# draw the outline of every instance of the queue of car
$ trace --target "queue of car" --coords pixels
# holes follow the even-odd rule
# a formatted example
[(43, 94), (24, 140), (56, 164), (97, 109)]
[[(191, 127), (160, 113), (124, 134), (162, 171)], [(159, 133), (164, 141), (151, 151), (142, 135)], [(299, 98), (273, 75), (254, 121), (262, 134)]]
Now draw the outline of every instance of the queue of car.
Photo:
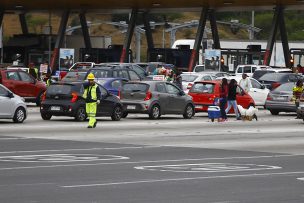
[[(3, 104), (1, 107), (0, 118), (11, 118), (14, 122), (21, 123), (26, 119), (27, 115), (26, 106), (23, 101), (35, 101), (40, 107), (41, 119), (48, 120), (55, 116), (68, 116), (73, 117), (78, 121), (82, 121), (87, 118), (84, 99), (82, 98), (83, 90), (82, 84), (89, 73), (93, 73), (102, 92), (103, 97), (102, 101), (98, 106), (96, 117), (107, 116), (116, 121), (126, 117), (130, 114), (134, 114), (141, 113), (146, 114), (152, 119), (158, 119), (161, 115), (170, 114), (182, 115), (184, 118), (188, 119), (194, 116), (196, 112), (206, 112), (209, 106), (214, 104), (219, 97), (220, 85), (220, 81), (222, 77), (226, 77), (228, 80), (235, 79), (239, 82), (241, 76), (232, 76), (231, 74), (223, 72), (187, 72), (182, 74), (183, 82), (183, 89), (180, 89), (172, 83), (163, 80), (153, 81), (148, 77), (148, 72), (137, 64), (113, 63), (93, 64), (95, 63), (77, 63), (65, 76), (61, 81), (53, 83), (46, 89), (46, 85), (32, 78), (26, 71), (18, 69), (3, 69), (0, 73), (0, 81), (5, 86), (0, 86), (0, 96), (1, 102), (9, 100), (12, 102), (18, 101), (14, 108), (9, 110), (11, 113), (2, 113), (3, 109)], [(297, 110), (292, 99), (292, 88), (297, 80), (304, 77), (293, 73), (277, 73), (280, 71), (270, 71), (265, 74), (258, 80), (250, 78), (252, 88), (247, 94), (240, 86), (237, 91), (237, 103), (246, 108), (253, 106), (262, 106), (269, 110), (272, 115), (277, 115), (281, 112), (296, 112)], [(257, 71), (268, 70), (272, 69), (259, 67)], [(30, 97), (26, 94), (26, 90), (35, 95)], [(304, 98), (298, 109), (303, 109)], [(270, 91), (271, 85), (267, 84), (270, 80), (273, 89)], [(262, 78), (273, 78), (268, 81)], [(14, 83), (14, 87), (10, 86), (9, 83)], [(164, 69), (171, 71), (172, 67)], [(165, 77), (154, 77), (160, 79)], [(243, 66), (243, 71), (247, 68)], [(232, 109), (229, 113), (234, 113)]]

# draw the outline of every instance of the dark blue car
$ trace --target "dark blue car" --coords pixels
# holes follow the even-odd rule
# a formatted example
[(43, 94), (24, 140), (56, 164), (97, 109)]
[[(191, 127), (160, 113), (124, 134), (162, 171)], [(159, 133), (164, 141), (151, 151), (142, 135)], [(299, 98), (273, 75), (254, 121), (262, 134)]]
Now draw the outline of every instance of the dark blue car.
[(98, 83), (102, 85), (111, 93), (118, 96), (122, 86), (124, 84), (127, 82), (128, 82), (128, 80), (124, 78), (100, 78), (96, 79)]

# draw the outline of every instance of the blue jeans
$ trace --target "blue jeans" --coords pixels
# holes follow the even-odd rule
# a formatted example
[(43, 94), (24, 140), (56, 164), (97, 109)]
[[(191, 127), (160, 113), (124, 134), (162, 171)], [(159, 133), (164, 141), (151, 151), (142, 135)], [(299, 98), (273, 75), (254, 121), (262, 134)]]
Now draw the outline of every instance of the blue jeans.
[(221, 98), (220, 101), (220, 106), (221, 118), (223, 119), (227, 119), (227, 116), (225, 110), (225, 106), (227, 102), (227, 99), (225, 98)]
[(237, 119), (239, 116), (239, 112), (238, 111), (237, 104), (236, 100), (227, 100), (228, 105), (225, 111), (226, 113), (227, 114), (231, 108), (233, 105), (233, 108)]

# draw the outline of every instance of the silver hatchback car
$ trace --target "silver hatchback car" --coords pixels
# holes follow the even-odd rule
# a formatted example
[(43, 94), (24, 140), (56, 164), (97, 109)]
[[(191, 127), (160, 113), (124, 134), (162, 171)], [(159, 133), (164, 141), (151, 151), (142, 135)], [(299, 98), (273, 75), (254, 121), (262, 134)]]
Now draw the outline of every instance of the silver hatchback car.
[(18, 96), (14, 94), (8, 89), (4, 86), (0, 84), (0, 119), (12, 119), (16, 123), (21, 123), (26, 119), (27, 115), (27, 107), (25, 103), (23, 98)]
[(143, 81), (141, 82), (129, 82), (123, 85), (120, 95), (121, 101), (123, 103), (123, 107), (124, 113), (123, 117), (125, 117), (130, 113), (141, 113), (148, 114), (151, 119), (158, 119), (161, 115), (168, 114), (181, 114), (184, 118), (189, 119), (195, 114), (194, 107), (191, 96), (187, 95), (180, 89), (172, 83), (163, 81)]

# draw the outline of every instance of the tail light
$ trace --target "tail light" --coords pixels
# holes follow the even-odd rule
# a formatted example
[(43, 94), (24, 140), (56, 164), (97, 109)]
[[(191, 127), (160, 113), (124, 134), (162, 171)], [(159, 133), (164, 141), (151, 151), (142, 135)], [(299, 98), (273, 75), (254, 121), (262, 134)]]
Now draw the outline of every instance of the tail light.
[(145, 96), (144, 101), (150, 100), (152, 98), (152, 94), (149, 90), (147, 93), (146, 91), (146, 98)]
[(187, 88), (187, 89), (191, 89), (193, 85), (192, 83), (188, 83)]
[(274, 84), (273, 82), (271, 86), (272, 88), (273, 89), (274, 89), (281, 85), (282, 84), (278, 82), (274, 82)]
[(46, 90), (41, 96), (41, 101), (45, 101), (46, 97)]
[(74, 93), (73, 91), (72, 96), (71, 102), (74, 103), (77, 101), (78, 97), (77, 93)]
[(117, 97), (120, 99), (122, 99), (121, 92), (119, 89), (118, 92)]
[(267, 99), (265, 99), (269, 101), (273, 100), (273, 98), (271, 94), (269, 93), (268, 92)]

